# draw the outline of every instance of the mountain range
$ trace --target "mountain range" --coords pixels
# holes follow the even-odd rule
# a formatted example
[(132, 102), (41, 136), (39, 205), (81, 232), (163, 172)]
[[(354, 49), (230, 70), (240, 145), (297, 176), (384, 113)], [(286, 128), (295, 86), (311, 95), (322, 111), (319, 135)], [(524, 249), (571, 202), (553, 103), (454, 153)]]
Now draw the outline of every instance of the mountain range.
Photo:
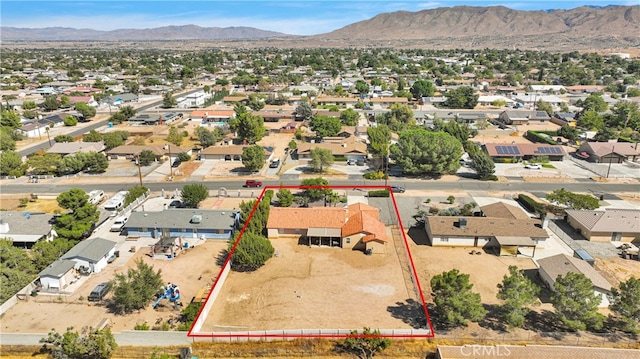
[(484, 47), (536, 49), (560, 49), (566, 46), (570, 49), (591, 48), (640, 47), (640, 6), (580, 7), (568, 10), (520, 11), (501, 6), (483, 7), (458, 6), (413, 12), (401, 11), (380, 14), (368, 20), (357, 22), (328, 33), (309, 36), (296, 36), (248, 27), (201, 27), (194, 25), (160, 27), (149, 29), (124, 29), (109, 31), (100, 31), (87, 29), (57, 28), (30, 29), (1, 27), (2, 41), (156, 41), (179, 40), (221, 41), (241, 40), (254, 41), (267, 41), (270, 45), (284, 46), (288, 44), (310, 46), (380, 46), (384, 45), (452, 48), (457, 47), (480, 48)]

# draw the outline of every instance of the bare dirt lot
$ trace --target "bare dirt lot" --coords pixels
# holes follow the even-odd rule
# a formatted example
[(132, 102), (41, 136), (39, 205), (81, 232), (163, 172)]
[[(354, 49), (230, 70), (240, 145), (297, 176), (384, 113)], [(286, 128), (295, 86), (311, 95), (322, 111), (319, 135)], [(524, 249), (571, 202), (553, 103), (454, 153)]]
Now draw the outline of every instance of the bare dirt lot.
[(273, 241), (278, 255), (273, 257), (261, 268), (254, 272), (247, 273), (231, 272), (228, 277), (202, 328), (204, 332), (235, 330), (300, 329), (354, 329), (366, 325), (375, 328), (411, 328), (403, 316), (410, 313), (399, 313), (398, 305), (407, 301), (411, 295), (406, 288), (397, 255), (389, 247), (386, 254), (367, 256), (360, 252), (345, 249), (299, 245), (297, 239), (281, 238)]

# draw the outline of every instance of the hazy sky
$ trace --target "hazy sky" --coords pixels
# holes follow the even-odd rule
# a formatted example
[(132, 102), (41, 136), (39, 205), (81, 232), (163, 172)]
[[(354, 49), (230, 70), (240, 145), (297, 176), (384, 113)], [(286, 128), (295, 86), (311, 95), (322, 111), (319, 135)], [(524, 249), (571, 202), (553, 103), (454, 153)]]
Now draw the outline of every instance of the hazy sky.
[(585, 5), (603, 6), (608, 5), (640, 5), (640, 0), (525, 0), (521, 1), (495, 0), (448, 0), (444, 1), (386, 0), (281, 1), (253, 0), (149, 1), (145, 0), (131, 1), (104, 0), (84, 1), (62, 1), (0, 0), (0, 21), (3, 26), (36, 28), (51, 27), (67, 27), (106, 30), (129, 28), (150, 28), (171, 25), (184, 25), (191, 24), (207, 27), (245, 26), (297, 35), (307, 35), (324, 33), (332, 31), (352, 23), (372, 18), (377, 14), (402, 10), (415, 12), (420, 10), (461, 5), (481, 6), (502, 5), (513, 9), (525, 10), (569, 9)]

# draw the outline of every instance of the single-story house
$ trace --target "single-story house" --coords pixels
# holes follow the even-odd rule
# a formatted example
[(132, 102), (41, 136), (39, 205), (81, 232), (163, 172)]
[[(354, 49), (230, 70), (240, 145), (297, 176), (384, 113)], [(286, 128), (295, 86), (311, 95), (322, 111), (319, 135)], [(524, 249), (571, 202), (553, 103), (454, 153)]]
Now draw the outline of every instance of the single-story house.
[(100, 238), (92, 238), (82, 241), (77, 244), (60, 258), (70, 260), (76, 262), (75, 267), (77, 270), (81, 267), (87, 268), (89, 272), (97, 273), (106, 267), (109, 258), (114, 255), (116, 242)]
[(97, 94), (102, 92), (102, 89), (82, 86), (78, 86), (76, 87), (72, 87), (68, 88), (63, 92), (66, 94), (77, 92), (85, 94)]
[(633, 359), (637, 358), (639, 354), (637, 349), (626, 349), (595, 347), (564, 346), (546, 345), (510, 345), (506, 344), (488, 345), (469, 344), (461, 346), (448, 346), (438, 345), (435, 358), (438, 359), (493, 359), (501, 357), (506, 357), (516, 359), (537, 359), (544, 358), (567, 359), (571, 358), (590, 359), (617, 358), (615, 359)]
[(32, 245), (41, 240), (53, 240), (57, 235), (50, 222), (53, 217), (51, 214), (23, 212), (9, 211), (0, 211), (0, 238), (9, 238), (15, 246), (30, 248)]
[(631, 161), (636, 162), (640, 160), (640, 149), (638, 149), (638, 144), (619, 142), (615, 143), (603, 142), (583, 142), (577, 151), (581, 153), (583, 152), (587, 153), (589, 160), (598, 163), (622, 163), (625, 161)]
[(352, 159), (355, 160), (366, 160), (367, 156), (367, 146), (365, 142), (361, 140), (349, 140), (345, 139), (340, 142), (333, 142), (311, 143), (305, 142), (298, 145), (297, 153), (300, 159), (311, 159), (311, 150), (315, 148), (321, 148), (330, 150), (334, 156), (341, 156), (348, 160)]
[(425, 221), (425, 229), (429, 240), (432, 246), (460, 246), (479, 247), (487, 249), (498, 249), (501, 255), (517, 255), (519, 249), (523, 247), (535, 249), (541, 241), (545, 241), (549, 236), (539, 220), (483, 217), (426, 216)]
[(478, 104), (481, 105), (488, 106), (492, 105), (496, 102), (504, 102), (505, 106), (507, 104), (513, 104), (515, 101), (507, 97), (500, 95), (482, 95), (478, 97)]
[(176, 159), (179, 153), (185, 153), (191, 156), (193, 148), (177, 146), (173, 144), (165, 144), (163, 145), (125, 145), (114, 148), (106, 152), (110, 159), (121, 159), (134, 160), (143, 150), (148, 150), (152, 152), (156, 155), (156, 160), (165, 159), (172, 161)]
[(587, 262), (578, 258), (568, 256), (564, 254), (560, 254), (537, 260), (538, 267), (538, 272), (541, 279), (553, 290), (554, 284), (558, 276), (563, 276), (570, 272), (584, 275), (592, 281), (595, 294), (601, 295), (601, 301), (598, 307), (606, 307), (610, 304), (607, 296), (611, 294), (612, 285)]
[(602, 91), (606, 88), (604, 86), (596, 85), (576, 85), (574, 86), (566, 86), (565, 88), (568, 93), (573, 94), (591, 93), (596, 92)]
[(500, 201), (494, 203), (483, 206), (480, 207), (482, 216), (487, 217), (500, 218), (520, 220), (527, 220), (531, 218), (522, 208), (510, 205)]
[(529, 85), (529, 89), (532, 91), (536, 92), (549, 93), (557, 93), (561, 92), (565, 90), (565, 87), (562, 85)]
[(129, 119), (130, 125), (148, 125), (169, 124), (182, 117), (182, 114), (178, 114), (170, 112), (168, 113), (147, 113), (139, 114)]
[(75, 112), (68, 113), (58, 113), (47, 116), (40, 119), (32, 120), (23, 124), (17, 131), (27, 137), (38, 137), (40, 138), (47, 135), (47, 128), (52, 128), (62, 126), (64, 125), (64, 120), (67, 116), (71, 116), (76, 118), (80, 120), (81, 116)]
[(123, 229), (128, 236), (154, 237), (152, 238), (167, 237), (203, 238), (210, 239), (221, 239), (228, 240), (232, 237), (240, 218), (238, 212), (221, 210), (185, 209), (170, 208), (159, 212), (141, 211), (132, 212), (128, 220)]
[[(242, 161), (242, 155), (245, 147), (251, 147), (248, 145), (238, 145), (228, 144), (226, 145), (221, 145), (211, 146), (204, 149), (199, 153), (200, 159), (205, 160), (232, 161)], [(272, 152), (265, 148), (265, 154), (266, 162), (268, 162), (272, 156)]]
[(355, 97), (328, 97), (324, 96), (316, 98), (316, 103), (319, 105), (334, 105), (352, 107), (361, 100)]
[(640, 210), (636, 209), (606, 209), (602, 210), (566, 210), (566, 220), (568, 224), (589, 241), (600, 242), (609, 242), (613, 241), (626, 242), (640, 241)]
[(551, 117), (550, 121), (555, 124), (562, 126), (566, 125), (572, 127), (576, 127), (577, 123), (577, 121), (575, 118), (575, 114), (570, 112), (568, 113), (556, 113)]
[(176, 99), (178, 108), (189, 108), (202, 106), (211, 95), (202, 91), (197, 92), (193, 93), (183, 96), (181, 96)]
[(270, 210), (267, 224), (268, 238), (275, 239), (282, 237), (301, 237), (307, 239), (308, 245), (318, 245), (333, 246), (355, 250), (360, 250), (366, 253), (384, 253), (388, 239), (385, 226), (379, 219), (379, 209), (362, 203), (355, 203), (344, 208), (334, 207), (289, 208), (279, 207), (274, 207)]
[(551, 119), (549, 115), (544, 111), (526, 110), (506, 110), (499, 114), (498, 120), (503, 123), (507, 125), (525, 125), (531, 122), (536, 121), (542, 122), (547, 121)]
[(192, 111), (190, 117), (192, 121), (200, 121), (202, 125), (215, 126), (222, 126), (227, 124), (231, 118), (235, 117), (235, 113), (233, 109), (209, 109), (205, 110), (198, 110)]
[(535, 105), (541, 101), (550, 104), (554, 106), (560, 106), (560, 104), (567, 102), (555, 95), (544, 95), (532, 94), (528, 94), (521, 94), (515, 96), (515, 101), (522, 104), (527, 105)]
[(287, 111), (281, 110), (274, 111), (272, 110), (264, 110), (264, 109), (260, 111), (256, 111), (252, 112), (253, 115), (257, 115), (262, 117), (265, 122), (278, 122), (282, 120), (289, 121), (294, 121), (295, 117), (292, 110)]
[(392, 105), (395, 104), (402, 104), (406, 105), (409, 104), (409, 100), (405, 97), (376, 97), (365, 100), (374, 106), (379, 106), (383, 108), (387, 108)]
[(59, 154), (63, 156), (72, 155), (81, 152), (87, 153), (90, 152), (95, 152), (99, 153), (104, 151), (106, 147), (105, 148), (104, 142), (100, 141), (101, 142), (76, 142), (56, 143), (45, 152), (50, 153)]
[(242, 102), (246, 104), (248, 101), (248, 96), (242, 95), (229, 95), (231, 96), (227, 96), (223, 97), (222, 102), (226, 104), (230, 104), (232, 106), (239, 102)]
[(138, 101), (139, 98), (137, 94), (129, 93), (124, 93), (122, 94), (114, 95), (109, 97), (104, 100), (107, 103), (111, 105), (118, 106), (127, 103), (139, 102)]
[(65, 288), (74, 281), (74, 277), (76, 272), (75, 268), (76, 262), (72, 260), (62, 259), (58, 259), (51, 264), (39, 273), (38, 276), (42, 288), (46, 290), (61, 290)]
[(488, 155), (494, 160), (508, 158), (520, 160), (529, 160), (535, 157), (547, 156), (550, 161), (562, 161), (566, 155), (563, 147), (559, 145), (552, 145), (536, 143), (532, 144), (504, 144), (488, 143), (483, 145), (483, 148)]

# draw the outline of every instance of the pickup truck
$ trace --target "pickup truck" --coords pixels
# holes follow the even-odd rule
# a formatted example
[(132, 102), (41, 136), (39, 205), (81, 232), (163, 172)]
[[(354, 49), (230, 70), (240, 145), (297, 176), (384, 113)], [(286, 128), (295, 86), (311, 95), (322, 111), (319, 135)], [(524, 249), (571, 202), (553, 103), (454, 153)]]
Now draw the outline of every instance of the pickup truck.
[(244, 185), (243, 187), (249, 188), (262, 187), (262, 183), (261, 181), (251, 180), (246, 180)]

